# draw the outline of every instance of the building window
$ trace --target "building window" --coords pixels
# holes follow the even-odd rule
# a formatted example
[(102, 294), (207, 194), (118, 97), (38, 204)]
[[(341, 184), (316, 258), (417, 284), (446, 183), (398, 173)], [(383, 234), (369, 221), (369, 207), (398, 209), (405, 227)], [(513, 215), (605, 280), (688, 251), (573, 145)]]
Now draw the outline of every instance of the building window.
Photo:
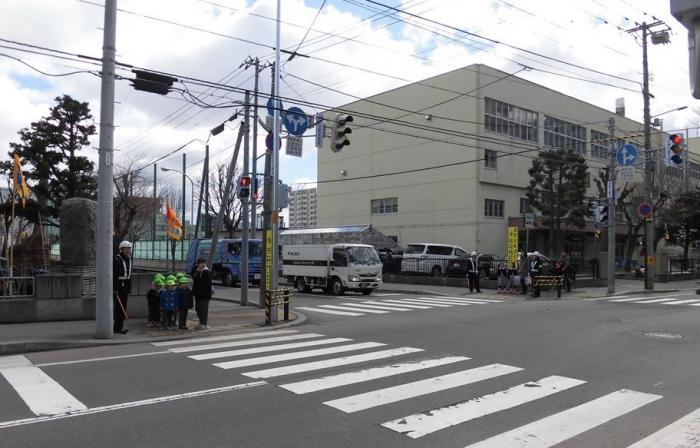
[(486, 149), (484, 151), (484, 164), (485, 168), (496, 169), (497, 169), (497, 151)]
[(694, 179), (700, 179), (700, 164), (688, 161), (688, 167), (687, 165), (688, 174), (687, 174), (689, 178)]
[(586, 172), (585, 181), (585, 185), (587, 188), (591, 187), (591, 175), (589, 171)]
[(375, 199), (371, 200), (371, 214), (381, 214), (398, 213), (398, 197), (392, 198)]
[(489, 199), (485, 199), (484, 215), (487, 217), (504, 217), (504, 201), (500, 200)]
[(544, 133), (544, 145), (560, 149), (570, 149), (574, 150), (580, 154), (586, 154), (586, 128), (553, 117), (545, 116)]
[[(591, 156), (597, 158), (605, 160), (609, 159), (610, 149), (610, 138), (608, 134), (592, 130), (591, 131)], [(615, 140), (614, 148), (619, 148), (625, 144), (625, 140), (619, 138)]]
[(520, 198), (520, 214), (524, 214), (529, 212), (529, 199), (527, 198)]
[(528, 141), (537, 142), (538, 138), (538, 122), (537, 113), (489, 98), (485, 98), (485, 113), (484, 124), (486, 130), (502, 134)]

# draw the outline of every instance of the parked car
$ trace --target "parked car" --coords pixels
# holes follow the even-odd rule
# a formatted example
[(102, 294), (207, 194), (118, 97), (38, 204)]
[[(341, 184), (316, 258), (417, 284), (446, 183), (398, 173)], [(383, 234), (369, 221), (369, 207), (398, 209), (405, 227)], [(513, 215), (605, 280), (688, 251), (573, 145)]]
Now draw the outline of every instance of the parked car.
[[(478, 257), (478, 266), (481, 278), (495, 280), (497, 275), (497, 267), (499, 262), (503, 261), (503, 257), (491, 254), (480, 254)], [(451, 260), (450, 260), (446, 268), (446, 275), (449, 277), (466, 277), (467, 275), (469, 261), (469, 257)]]
[(401, 272), (424, 274), (428, 274), (436, 277), (444, 275), (446, 272), (448, 263), (452, 260), (467, 258), (467, 253), (463, 248), (454, 245), (434, 243), (413, 243), (406, 246), (401, 264)]

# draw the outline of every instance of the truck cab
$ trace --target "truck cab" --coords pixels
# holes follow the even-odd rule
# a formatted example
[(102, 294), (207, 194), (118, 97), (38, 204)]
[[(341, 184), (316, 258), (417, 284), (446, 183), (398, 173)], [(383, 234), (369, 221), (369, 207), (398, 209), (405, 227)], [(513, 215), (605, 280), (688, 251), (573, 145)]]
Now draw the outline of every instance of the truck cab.
[(283, 245), (283, 274), (288, 283), (292, 284), (301, 292), (308, 292), (315, 288), (320, 288), (330, 294), (341, 295), (346, 291), (358, 291), (368, 295), (382, 284), (382, 264), (373, 246), (361, 244), (329, 244), (325, 245)]
[[(221, 281), (224, 286), (234, 286), (241, 281), (241, 255), (242, 243), (241, 239), (223, 239), (218, 241), (216, 252), (211, 270), (213, 279)], [(248, 257), (249, 282), (259, 284), (261, 276), (262, 258), (262, 239), (251, 239), (248, 243), (249, 252)], [(186, 271), (192, 274), (196, 267), (195, 263), (198, 258), (208, 258), (212, 240), (206, 239), (192, 240), (189, 248), (186, 261)]]

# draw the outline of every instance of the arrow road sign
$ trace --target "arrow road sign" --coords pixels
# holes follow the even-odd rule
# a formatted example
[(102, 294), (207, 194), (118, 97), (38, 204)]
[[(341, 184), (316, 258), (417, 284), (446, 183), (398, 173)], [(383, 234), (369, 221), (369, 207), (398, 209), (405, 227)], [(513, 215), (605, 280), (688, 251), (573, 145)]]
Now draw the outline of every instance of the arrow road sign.
[(619, 148), (616, 154), (617, 161), (620, 165), (625, 166), (631, 166), (635, 164), (638, 154), (638, 150), (636, 146), (631, 144), (626, 144)]
[(296, 107), (290, 107), (286, 112), (284, 116), (283, 121), (285, 127), (290, 134), (295, 135), (303, 135), (308, 127), (309, 123), (309, 118), (300, 108)]

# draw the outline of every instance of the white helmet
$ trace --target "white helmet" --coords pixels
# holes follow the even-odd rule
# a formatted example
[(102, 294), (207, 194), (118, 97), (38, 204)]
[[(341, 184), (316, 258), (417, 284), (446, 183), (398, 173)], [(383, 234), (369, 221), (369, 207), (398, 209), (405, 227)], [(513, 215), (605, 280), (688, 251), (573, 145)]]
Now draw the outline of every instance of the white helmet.
[(534, 251), (532, 255), (539, 257), (541, 255), (538, 251)]
[(475, 251), (472, 251), (471, 254), (471, 256), (476, 256), (479, 254)]
[(126, 248), (132, 249), (132, 245), (133, 244), (128, 241), (124, 240), (119, 244), (119, 248), (120, 250)]

